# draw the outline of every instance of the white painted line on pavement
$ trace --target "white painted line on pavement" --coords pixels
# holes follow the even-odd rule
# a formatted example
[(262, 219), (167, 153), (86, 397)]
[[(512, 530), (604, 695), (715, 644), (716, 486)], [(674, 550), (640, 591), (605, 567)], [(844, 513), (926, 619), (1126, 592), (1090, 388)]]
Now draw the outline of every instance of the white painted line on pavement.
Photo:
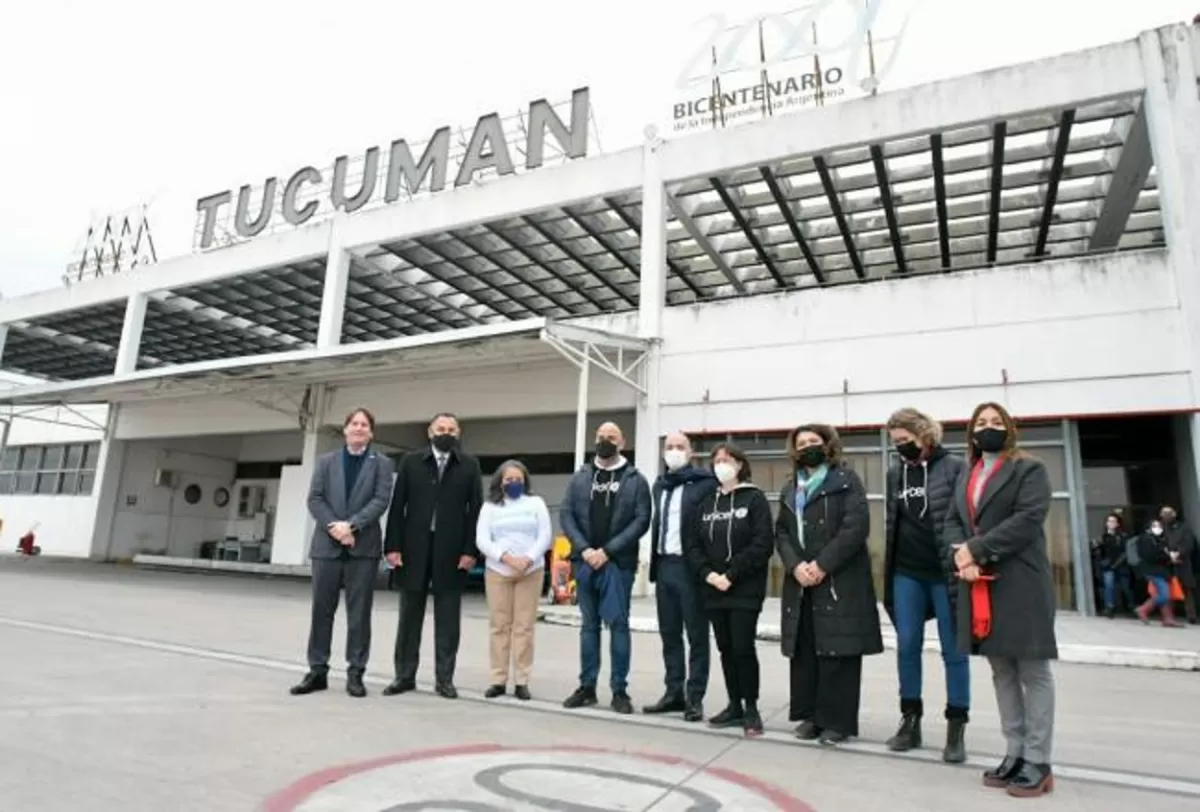
[[(1059, 642), (1059, 662), (1075, 664), (1138, 668), (1154, 670), (1200, 671), (1200, 652), (1181, 649), (1168, 649), (1115, 647)], [(551, 625), (578, 627), (581, 621), (577, 611), (545, 606), (539, 612), (539, 621)], [(658, 633), (658, 625), (655, 617), (630, 617), (630, 631), (645, 633)], [(758, 627), (757, 640), (765, 642), (779, 642), (780, 636), (778, 625), (763, 623)], [(895, 633), (884, 629), (883, 638), (886, 649), (893, 650), (897, 647)], [(936, 639), (929, 639), (924, 645), (924, 651), (940, 654), (940, 645)]]
[[(78, 628), (4, 617), (0, 617), (0, 625), (140, 648), (149, 650), (297, 674), (303, 673), (305, 666), (294, 662)], [(679, 719), (641, 715), (620, 715), (599, 707), (570, 710), (563, 708), (560, 703), (541, 700), (520, 701), (514, 698), (485, 699), (482, 693), (459, 689), (460, 699), (477, 703), (615, 723), (622, 723), (671, 731), (744, 740), (737, 730), (714, 730), (700, 723), (687, 723)], [(1055, 775), (1063, 779), (1130, 789), (1200, 798), (1200, 782), (1166, 776), (1066, 765), (1055, 765)], [(835, 749), (857, 754), (941, 765), (941, 760), (935, 752), (927, 750), (893, 753), (880, 743), (855, 741), (832, 747), (801, 741), (787, 733), (769, 729), (759, 740), (778, 745), (816, 748), (828, 751)], [(1000, 757), (974, 754), (962, 768), (987, 769), (999, 762)], [(364, 681), (376, 687), (389, 683), (387, 678), (367, 676)], [(418, 694), (433, 694), (432, 685), (420, 684)], [(344, 669), (331, 668), (330, 677), (344, 678)]]

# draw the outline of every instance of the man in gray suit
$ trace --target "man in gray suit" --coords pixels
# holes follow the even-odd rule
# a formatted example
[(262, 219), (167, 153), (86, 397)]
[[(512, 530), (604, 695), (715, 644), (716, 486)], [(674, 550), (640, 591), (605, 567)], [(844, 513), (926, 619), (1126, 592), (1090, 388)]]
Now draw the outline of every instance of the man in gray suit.
[(380, 520), (391, 500), (393, 465), (389, 458), (370, 449), (376, 419), (367, 409), (359, 408), (350, 413), (344, 422), (345, 448), (322, 455), (315, 463), (307, 504), (316, 524), (309, 552), (312, 570), (312, 613), (307, 655), (310, 672), (290, 691), (292, 695), (304, 695), (327, 689), (333, 623), (342, 587), (346, 591), (347, 630), (346, 656), (348, 664), (347, 694), (359, 698), (367, 696), (363, 677), (369, 657), (374, 584), (382, 554), (382, 535)]

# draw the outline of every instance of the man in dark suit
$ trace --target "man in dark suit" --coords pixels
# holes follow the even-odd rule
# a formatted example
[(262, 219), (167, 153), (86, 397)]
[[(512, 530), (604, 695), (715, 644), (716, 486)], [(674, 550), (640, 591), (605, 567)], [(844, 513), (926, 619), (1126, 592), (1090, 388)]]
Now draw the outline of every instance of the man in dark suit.
[(476, 524), (483, 500), (481, 471), (477, 460), (460, 449), (461, 430), (455, 415), (439, 414), (428, 425), (429, 446), (408, 453), (399, 464), (389, 516), (385, 549), (388, 562), (397, 571), (395, 582), (400, 590), (400, 612), (395, 649), (395, 678), (382, 692), (389, 696), (415, 690), (423, 625), (428, 595), (434, 595), (435, 647), (435, 683), (437, 694), (449, 699), (458, 698), (453, 682), (460, 636), (461, 600), (467, 574), (474, 565), (478, 554), (475, 544)]
[(363, 678), (369, 656), (374, 585), (382, 550), (380, 519), (389, 505), (393, 466), (389, 458), (370, 449), (375, 421), (369, 410), (359, 408), (349, 414), (343, 424), (344, 448), (323, 455), (316, 460), (308, 498), (308, 508), (316, 522), (309, 552), (312, 570), (312, 615), (307, 655), (310, 672), (290, 691), (297, 696), (327, 689), (333, 623), (343, 586), (346, 593), (347, 625), (346, 657), (348, 662), (347, 693), (358, 698), (367, 696)]

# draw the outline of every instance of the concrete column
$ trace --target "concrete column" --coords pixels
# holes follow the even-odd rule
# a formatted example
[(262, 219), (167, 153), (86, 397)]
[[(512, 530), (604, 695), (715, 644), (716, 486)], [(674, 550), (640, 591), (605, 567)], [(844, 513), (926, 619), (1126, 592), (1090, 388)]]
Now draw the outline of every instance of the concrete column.
[[(641, 383), (646, 392), (638, 397), (635, 442), (639, 470), (652, 482), (657, 477), (660, 467), (660, 360), (664, 310), (666, 305), (667, 213), (661, 156), (663, 141), (653, 126), (645, 131), (643, 185), (640, 282), (639, 289), (638, 335), (653, 342), (648, 355), (641, 367)], [(653, 589), (649, 582), (650, 540), (649, 532), (641, 544), (641, 563), (634, 589), (636, 596), (650, 595)]]
[(336, 222), (332, 231), (323, 287), (321, 312), (318, 330), (317, 348), (335, 347), (341, 343), (347, 287), (350, 269), (351, 254), (337, 240), (338, 229)]
[(145, 293), (130, 294), (127, 300), (121, 337), (114, 372), (118, 376), (131, 374), (137, 370), (137, 364), (140, 353), (140, 345), (144, 329), (145, 316), (147, 311), (148, 299)]
[(308, 489), (317, 458), (322, 454), (337, 447), (337, 437), (325, 427), (330, 391), (325, 385), (317, 384), (310, 387), (309, 412), (304, 429), (301, 465), (293, 478), (289, 476), (281, 479), (280, 504), (272, 541), (271, 560), (273, 564), (303, 565), (308, 563), (309, 542), (314, 529), (314, 521), (308, 510), (306, 501)]
[(90, 558), (101, 560), (131, 557), (134, 551), (131, 546), (134, 539), (114, 539), (115, 520), (123, 488), (123, 476), (129, 442), (115, 438), (120, 408), (119, 404), (110, 404), (103, 436), (96, 465), (92, 494), (95, 506)]
[[(1176, 25), (1141, 34), (1139, 44), (1147, 84), (1144, 103), (1157, 180), (1168, 259), (1175, 284), (1190, 361), (1193, 407), (1200, 408), (1200, 232), (1195, 227), (1200, 218), (1200, 141), (1195, 137), (1200, 130), (1200, 97), (1197, 93), (1197, 55), (1200, 51), (1200, 35), (1195, 28)], [(1175, 424), (1181, 488), (1185, 494), (1183, 505), (1177, 506), (1193, 529), (1200, 532), (1200, 516), (1195, 495), (1188, 495), (1189, 483), (1200, 481), (1200, 417), (1194, 414), (1178, 418)]]
[(1195, 136), (1200, 130), (1200, 98), (1197, 93), (1197, 71), (1193, 42), (1198, 35), (1196, 30), (1180, 24), (1143, 33), (1138, 40), (1146, 81), (1144, 104), (1152, 154), (1157, 173), (1158, 190), (1169, 263), (1173, 273), (1190, 359), (1193, 406), (1200, 406), (1200, 231), (1195, 227), (1200, 218), (1200, 140)]
[(578, 378), (577, 406), (574, 457), (574, 466), (573, 470), (578, 471), (584, 467), (589, 434), (588, 419), (588, 412), (590, 380), (590, 359), (586, 356), (579, 368)]

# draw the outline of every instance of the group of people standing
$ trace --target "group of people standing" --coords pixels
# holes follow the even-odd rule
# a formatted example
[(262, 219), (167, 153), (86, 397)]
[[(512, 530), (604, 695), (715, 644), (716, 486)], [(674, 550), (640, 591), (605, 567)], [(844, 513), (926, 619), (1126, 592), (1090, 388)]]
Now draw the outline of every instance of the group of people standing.
[[(884, 652), (868, 543), (870, 516), (864, 483), (845, 462), (837, 429), (820, 423), (798, 426), (786, 439), (793, 472), (779, 494), (777, 516), (753, 479), (750, 459), (732, 443), (719, 443), (700, 465), (686, 434), (668, 434), (661, 454), (666, 470), (650, 484), (625, 456), (621, 427), (607, 422), (597, 430), (595, 456), (570, 480), (560, 513), (561, 532), (569, 539), (581, 620), (579, 685), (563, 703), (568, 709), (598, 704), (602, 628), (609, 629), (611, 709), (632, 714), (628, 685), (631, 653), (629, 611), (642, 537), (651, 533), (650, 579), (654, 582), (667, 690), (643, 713), (682, 713), (685, 720), (763, 733), (756, 628), (765, 602), (771, 560), (777, 553), (785, 571), (781, 605), (782, 652), (790, 661), (790, 717), (798, 737), (832, 745), (858, 735), (863, 657)], [(887, 424), (899, 461), (888, 473), (884, 606), (897, 631), (901, 725), (887, 745), (897, 752), (921, 747), (923, 634), (926, 620), (936, 618), (946, 672), (947, 763), (966, 761), (964, 734), (970, 707), (969, 654), (988, 657), (1008, 753), (982, 780), (1020, 797), (1052, 790), (1051, 749), (1054, 715), (1055, 603), (1043, 527), (1052, 494), (1044, 466), (1019, 448), (1016, 424), (999, 403), (978, 406), (968, 425), (965, 461), (945, 451), (940, 424), (915, 409), (900, 409)], [(313, 602), (308, 674), (291, 690), (298, 695), (326, 688), (333, 616), (341, 587), (347, 592), (347, 692), (361, 698), (370, 636), (370, 590), (381, 553), (400, 576), (400, 614), (390, 695), (413, 690), (427, 596), (434, 594), (436, 692), (453, 699), (462, 587), (478, 553), (484, 555), (491, 630), (489, 699), (506, 693), (515, 660), (515, 697), (529, 700), (537, 601), (552, 526), (545, 502), (532, 494), (528, 472), (517, 460), (500, 465), (484, 500), (479, 463), (460, 449), (458, 420), (439, 414), (429, 425), (430, 446), (405, 455), (391, 487), (391, 462), (368, 448), (375, 419), (360, 408), (345, 421), (346, 448), (318, 460), (311, 487)], [(717, 646), (728, 700), (720, 711), (706, 718), (710, 633)]]
[(1164, 505), (1140, 533), (1127, 531), (1123, 514), (1115, 510), (1106, 516), (1104, 533), (1092, 542), (1093, 571), (1096, 577), (1100, 601), (1108, 618), (1115, 618), (1119, 605), (1147, 624), (1155, 610), (1159, 610), (1164, 627), (1179, 627), (1184, 625), (1176, 619), (1175, 604), (1182, 603), (1187, 622), (1197, 624), (1197, 596), (1200, 579), (1200, 546), (1190, 528), (1181, 521), (1173, 506)]

